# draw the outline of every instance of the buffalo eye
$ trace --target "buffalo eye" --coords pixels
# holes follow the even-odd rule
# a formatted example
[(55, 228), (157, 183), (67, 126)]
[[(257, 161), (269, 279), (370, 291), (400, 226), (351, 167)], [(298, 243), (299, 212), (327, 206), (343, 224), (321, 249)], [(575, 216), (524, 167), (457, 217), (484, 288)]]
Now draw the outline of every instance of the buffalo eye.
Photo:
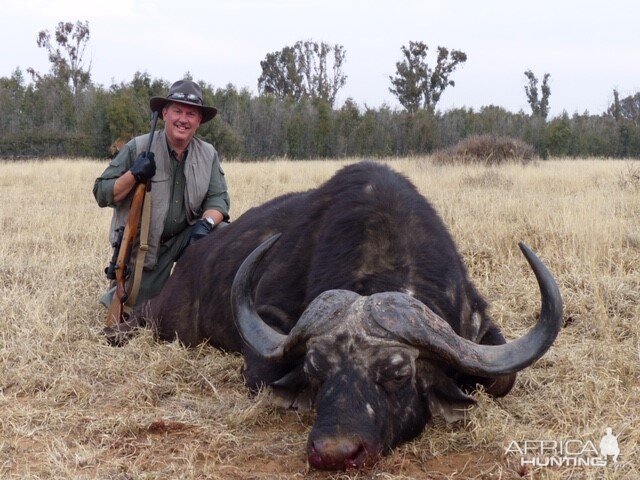
[(329, 362), (323, 356), (318, 354), (315, 352), (308, 352), (305, 358), (304, 367), (304, 371), (311, 381), (323, 382), (327, 378), (330, 368)]
[(410, 361), (399, 355), (393, 355), (390, 360), (377, 366), (376, 378), (376, 382), (388, 391), (395, 391), (401, 389), (411, 381), (413, 377), (413, 369)]

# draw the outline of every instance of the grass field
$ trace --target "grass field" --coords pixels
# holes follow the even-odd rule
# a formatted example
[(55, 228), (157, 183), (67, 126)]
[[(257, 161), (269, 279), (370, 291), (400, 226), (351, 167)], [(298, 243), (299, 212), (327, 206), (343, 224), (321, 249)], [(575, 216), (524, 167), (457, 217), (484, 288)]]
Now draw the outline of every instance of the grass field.
[[(330, 474), (308, 470), (304, 443), (315, 416), (271, 408), (262, 396), (250, 399), (241, 381), (241, 358), (204, 347), (188, 350), (176, 344), (158, 344), (145, 332), (123, 348), (108, 347), (101, 335), (105, 313), (96, 300), (107, 284), (103, 272), (111, 254), (107, 239), (110, 211), (97, 208), (91, 193), (94, 178), (106, 167), (106, 161), (60, 160), (0, 164), (0, 478), (173, 479), (321, 478), (352, 479), (457, 478), (492, 479), (640, 479), (640, 163), (591, 159), (550, 161), (490, 168), (473, 166), (434, 166), (427, 157), (388, 161), (393, 168), (406, 174), (437, 208), (452, 232), (477, 287), (491, 303), (491, 314), (509, 339), (520, 335), (534, 322), (540, 305), (537, 285), (516, 244), (520, 239), (532, 246), (556, 276), (565, 302), (565, 326), (551, 350), (538, 362), (520, 374), (513, 392), (497, 402), (478, 394), (478, 405), (463, 422), (449, 425), (438, 419), (417, 439), (399, 447), (372, 468), (363, 471)], [(276, 162), (266, 163), (224, 163), (232, 200), (232, 217), (278, 194), (315, 187), (347, 161)], [(621, 453), (617, 463), (605, 466), (522, 466), (519, 454), (506, 451), (514, 441), (541, 440), (598, 446), (607, 426), (617, 435)]]

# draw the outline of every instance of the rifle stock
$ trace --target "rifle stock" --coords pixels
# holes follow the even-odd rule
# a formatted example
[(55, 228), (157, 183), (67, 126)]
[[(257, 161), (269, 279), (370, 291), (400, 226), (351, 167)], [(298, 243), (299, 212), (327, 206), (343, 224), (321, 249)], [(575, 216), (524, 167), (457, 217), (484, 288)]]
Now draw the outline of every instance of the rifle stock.
[[(140, 227), (143, 206), (146, 192), (151, 190), (151, 181), (150, 179), (145, 183), (137, 183), (134, 188), (134, 192), (129, 213), (120, 244), (115, 267), (115, 273), (116, 289), (111, 303), (108, 309), (106, 323), (107, 327), (112, 327), (126, 320), (124, 305), (130, 295), (126, 288), (126, 281), (129, 275), (128, 269), (130, 261), (132, 249)], [(147, 155), (149, 154), (151, 147), (159, 114), (159, 112), (153, 112), (151, 131), (146, 151)]]
[(124, 305), (127, 300), (129, 295), (126, 289), (126, 282), (129, 272), (127, 271), (131, 255), (132, 248), (138, 232), (144, 200), (147, 189), (147, 184), (141, 183), (136, 185), (134, 195), (132, 200), (129, 214), (123, 235), (117, 260), (115, 272), (116, 279), (116, 290), (109, 308), (107, 316), (107, 326), (113, 326), (125, 320), (124, 315)]

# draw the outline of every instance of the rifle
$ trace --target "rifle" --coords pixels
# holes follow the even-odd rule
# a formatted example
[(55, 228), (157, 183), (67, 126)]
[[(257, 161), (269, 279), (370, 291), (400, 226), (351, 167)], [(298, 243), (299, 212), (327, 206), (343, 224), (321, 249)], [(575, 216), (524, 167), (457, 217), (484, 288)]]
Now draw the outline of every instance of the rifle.
[[(105, 270), (108, 278), (115, 279), (116, 283), (116, 289), (111, 303), (107, 313), (106, 326), (112, 327), (126, 320), (124, 308), (125, 303), (129, 297), (126, 287), (126, 282), (131, 272), (129, 265), (133, 244), (137, 236), (140, 225), (142, 210), (146, 192), (151, 191), (151, 181), (149, 178), (146, 183), (137, 183), (134, 187), (134, 192), (129, 213), (123, 232), (118, 232), (118, 240), (113, 244), (114, 248), (113, 258), (110, 264)], [(146, 152), (147, 156), (150, 151), (158, 118), (160, 112), (154, 111), (152, 119), (152, 126)]]

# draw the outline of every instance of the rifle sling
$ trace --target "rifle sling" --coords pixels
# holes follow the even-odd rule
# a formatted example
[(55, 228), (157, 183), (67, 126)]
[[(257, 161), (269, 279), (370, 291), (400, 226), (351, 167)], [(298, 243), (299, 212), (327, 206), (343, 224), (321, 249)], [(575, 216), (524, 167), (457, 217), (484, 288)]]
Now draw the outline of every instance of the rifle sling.
[(150, 222), (151, 212), (151, 192), (150, 190), (146, 192), (144, 200), (140, 226), (140, 243), (136, 260), (132, 283), (129, 295), (125, 305), (131, 308), (135, 306), (141, 282), (146, 253), (149, 248), (148, 242)]

